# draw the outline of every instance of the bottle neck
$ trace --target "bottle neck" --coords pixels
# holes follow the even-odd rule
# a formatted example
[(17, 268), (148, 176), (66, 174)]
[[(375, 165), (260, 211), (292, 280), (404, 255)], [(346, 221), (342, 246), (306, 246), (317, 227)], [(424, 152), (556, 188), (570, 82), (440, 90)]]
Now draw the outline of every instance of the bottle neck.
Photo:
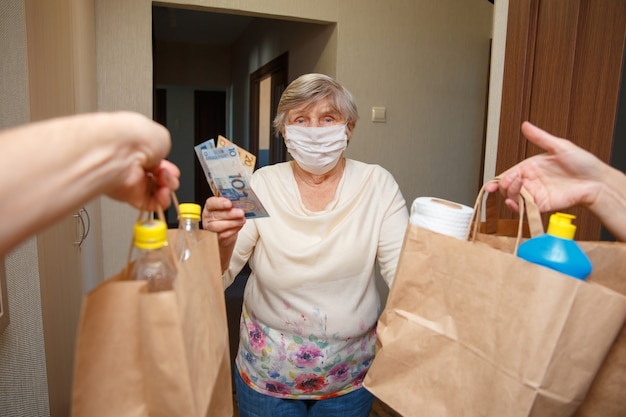
[(158, 259), (163, 257), (167, 258), (167, 254), (165, 250), (165, 246), (154, 248), (149, 249), (145, 248), (140, 248), (136, 247), (135, 249), (137, 252), (137, 258)]
[(186, 218), (182, 218), (179, 224), (179, 228), (181, 229), (188, 230), (199, 230), (200, 226), (200, 219)]
[(549, 235), (552, 238), (568, 241), (573, 241), (573, 239), (568, 237), (567, 237), (557, 234), (546, 231), (545, 235)]

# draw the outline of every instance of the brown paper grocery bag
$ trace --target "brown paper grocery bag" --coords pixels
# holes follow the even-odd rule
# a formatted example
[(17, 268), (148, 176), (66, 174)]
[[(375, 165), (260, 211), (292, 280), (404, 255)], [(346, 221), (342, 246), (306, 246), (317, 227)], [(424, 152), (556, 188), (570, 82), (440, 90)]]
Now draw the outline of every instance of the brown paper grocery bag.
[[(626, 297), (606, 284), (606, 280), (624, 280), (626, 245), (588, 242), (584, 249), (595, 248), (588, 253), (595, 269), (587, 281), (581, 281), (540, 266), (529, 263), (515, 256), (516, 238), (475, 234), (475, 240), (464, 241), (432, 232), (409, 224), (406, 234), (396, 276), (378, 326), (378, 352), (364, 382), (365, 387), (403, 416), (572, 416), (581, 405), (612, 344), (623, 326), (626, 315)], [(480, 213), (481, 190), (475, 210)], [(530, 224), (531, 230), (542, 229), (541, 225)]]
[[(106, 281), (85, 296), (78, 328), (72, 400), (72, 417), (105, 417), (164, 416), (171, 417), (217, 417), (233, 415), (232, 392), (227, 323), (224, 294), (221, 279), (219, 253), (216, 235), (207, 231), (201, 231), (203, 237), (193, 249), (189, 259), (180, 264), (174, 291), (148, 293), (144, 282), (126, 280), (124, 271)], [(174, 242), (177, 230), (168, 230), (169, 242)]]
[[(574, 417), (626, 417), (626, 396), (624, 392), (626, 385), (626, 325), (624, 325), (595, 378), (593, 383), (582, 405), (576, 413)], [(598, 266), (594, 264), (595, 272), (590, 279), (598, 283), (626, 295), (626, 262), (621, 261), (624, 259), (623, 244), (591, 242), (579, 242), (582, 248)], [(599, 269), (606, 267), (604, 271)]]

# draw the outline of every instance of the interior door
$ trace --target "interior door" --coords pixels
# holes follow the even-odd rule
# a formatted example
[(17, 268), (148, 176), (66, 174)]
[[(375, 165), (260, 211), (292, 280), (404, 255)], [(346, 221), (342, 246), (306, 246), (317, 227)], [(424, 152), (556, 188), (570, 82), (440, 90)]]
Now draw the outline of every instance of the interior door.
[(288, 63), (288, 53), (285, 53), (252, 73), (250, 77), (250, 151), (257, 156), (257, 167), (286, 161), (286, 149), (282, 136), (275, 135), (272, 128), (272, 122), (275, 116), (280, 98), (287, 85)]
[[(539, 0), (521, 0), (510, 3), (509, 8), (498, 153), (496, 167), (498, 173), (526, 158), (543, 151), (526, 141), (520, 133), (521, 122), (528, 120), (557, 136), (565, 137), (596, 155), (605, 162), (610, 162), (619, 97), (626, 27), (626, 2), (621, 0), (600, 2), (584, 0), (561, 1)], [(576, 238), (580, 240), (596, 240), (600, 238), (601, 224), (590, 212), (581, 208), (566, 210), (577, 216), (576, 223), (578, 227)], [(498, 197), (499, 217), (508, 218), (513, 216)]]
[[(194, 96), (195, 120), (195, 137), (194, 146), (204, 142), (209, 139), (213, 138), (217, 141), (218, 135), (225, 136), (226, 122), (226, 93), (223, 91), (195, 91)], [(204, 207), (205, 200), (213, 195), (211, 191), (202, 168), (198, 160), (194, 156), (195, 200)]]

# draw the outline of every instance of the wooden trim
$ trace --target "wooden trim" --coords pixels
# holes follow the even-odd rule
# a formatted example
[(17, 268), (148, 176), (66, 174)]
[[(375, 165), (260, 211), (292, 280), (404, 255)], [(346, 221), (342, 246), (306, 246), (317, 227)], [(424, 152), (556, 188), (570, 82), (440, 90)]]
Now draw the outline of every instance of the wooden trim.
[[(497, 219), (495, 224), (496, 224), (495, 230), (489, 228), (490, 224), (486, 222), (482, 222), (479, 229), (480, 233), (488, 234), (492, 234), (497, 236), (501, 236), (516, 237), (518, 232), (519, 222), (517, 219)], [(522, 238), (530, 238), (530, 233), (528, 224), (525, 221), (522, 226)]]
[[(288, 52), (284, 53), (255, 71), (250, 76), (250, 114), (249, 121), (250, 125), (249, 146), (249, 150), (252, 154), (257, 155), (259, 150), (258, 146), (259, 126), (258, 114), (259, 112), (259, 87), (260, 81), (270, 75), (272, 76), (272, 101), (271, 120), (275, 116), (277, 104), (280, 97), (275, 97), (275, 86), (277, 81), (274, 78), (275, 74), (286, 84), (288, 61)], [(274, 132), (270, 132), (271, 137)]]

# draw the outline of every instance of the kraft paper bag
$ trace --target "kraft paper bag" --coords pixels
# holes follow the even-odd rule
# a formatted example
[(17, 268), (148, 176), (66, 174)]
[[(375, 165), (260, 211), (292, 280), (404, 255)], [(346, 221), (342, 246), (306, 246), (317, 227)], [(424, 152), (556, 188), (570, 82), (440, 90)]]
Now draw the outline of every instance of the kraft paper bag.
[[(611, 348), (582, 405), (576, 413), (575, 417), (621, 417), (626, 416), (626, 396), (624, 392), (626, 385), (626, 325), (624, 325), (615, 342)], [(626, 295), (626, 264), (624, 260), (623, 244), (617, 244), (593, 242), (579, 242), (582, 248), (598, 266), (591, 279), (598, 283)], [(607, 268), (603, 272), (600, 268)]]
[[(587, 281), (581, 281), (516, 257), (514, 253), (520, 238), (478, 234), (476, 226), (469, 240), (461, 240), (432, 232), (409, 224), (395, 278), (384, 310), (379, 320), (377, 354), (364, 382), (365, 387), (381, 400), (404, 416), (487, 416), (502, 417), (551, 416), (573, 416), (583, 402), (596, 376), (600, 377), (607, 365), (613, 378), (616, 372), (605, 359), (624, 323), (626, 316), (626, 299), (615, 282), (626, 279), (626, 244), (585, 242), (584, 248), (595, 268)], [(538, 214), (527, 217), (533, 237), (543, 230)], [(479, 194), (475, 208), (475, 218), (480, 212), (484, 189)], [(598, 385), (608, 389), (616, 388), (614, 383), (597, 380)], [(537, 214), (533, 201), (525, 202)]]
[[(215, 234), (201, 230), (202, 239), (192, 249), (190, 258), (180, 263), (174, 291), (147, 293), (146, 283), (126, 279), (126, 268), (97, 287), (84, 297), (77, 335), (72, 401), (72, 417), (154, 417), (220, 417), (233, 415), (233, 405), (228, 332), (224, 293), (222, 285), (217, 239)], [(178, 230), (168, 230), (169, 243), (175, 241)]]

